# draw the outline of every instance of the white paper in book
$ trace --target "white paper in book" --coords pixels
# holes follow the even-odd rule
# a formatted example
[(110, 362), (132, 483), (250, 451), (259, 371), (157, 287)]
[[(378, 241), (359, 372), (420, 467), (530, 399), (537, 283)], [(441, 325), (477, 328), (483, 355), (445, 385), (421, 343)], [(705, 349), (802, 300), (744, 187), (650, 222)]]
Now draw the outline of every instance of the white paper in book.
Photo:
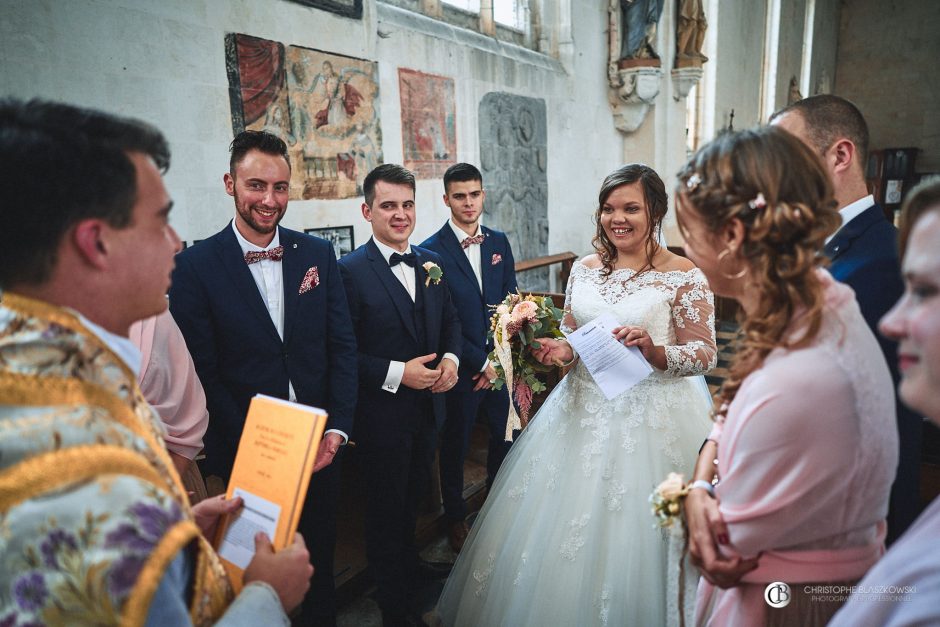
[(600, 316), (567, 335), (568, 342), (574, 347), (583, 363), (605, 396), (609, 400), (628, 390), (647, 377), (653, 370), (637, 347), (626, 347), (613, 336), (612, 330), (622, 325), (609, 313)]
[(255, 549), (254, 537), (259, 531), (263, 532), (268, 536), (269, 540), (275, 537), (279, 517), (281, 508), (276, 504), (239, 488), (235, 488), (234, 496), (242, 498), (244, 503), (243, 507), (228, 525), (218, 551), (220, 556), (243, 570), (247, 567), (254, 555)]

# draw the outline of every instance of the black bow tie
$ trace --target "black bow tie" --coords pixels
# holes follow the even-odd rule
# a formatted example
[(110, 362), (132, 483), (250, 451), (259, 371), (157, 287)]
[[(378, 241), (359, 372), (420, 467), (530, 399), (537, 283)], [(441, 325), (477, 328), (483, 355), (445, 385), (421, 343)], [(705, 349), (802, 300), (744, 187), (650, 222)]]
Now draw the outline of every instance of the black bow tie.
[(412, 253), (401, 254), (397, 253), (393, 253), (390, 258), (389, 263), (390, 267), (394, 267), (400, 263), (404, 263), (413, 268), (416, 266), (416, 254)]

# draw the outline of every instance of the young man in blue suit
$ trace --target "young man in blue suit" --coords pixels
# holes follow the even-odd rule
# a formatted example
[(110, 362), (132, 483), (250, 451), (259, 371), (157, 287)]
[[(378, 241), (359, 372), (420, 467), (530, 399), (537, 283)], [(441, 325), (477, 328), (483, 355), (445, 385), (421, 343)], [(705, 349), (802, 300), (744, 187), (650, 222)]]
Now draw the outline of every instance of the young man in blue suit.
[[(861, 113), (851, 102), (834, 95), (818, 95), (801, 100), (773, 115), (771, 122), (795, 135), (819, 154), (830, 176), (843, 224), (825, 245), (825, 253), (832, 260), (829, 269), (835, 279), (847, 284), (854, 290), (862, 313), (880, 343), (896, 386), (899, 380), (896, 343), (880, 334), (877, 329), (878, 322), (900, 297), (903, 291), (898, 252), (897, 230), (886, 218), (883, 210), (868, 192), (865, 179), (869, 135), (867, 125)], [(898, 472), (891, 492), (888, 516), (888, 543), (892, 542), (911, 524), (920, 511), (919, 480), (923, 421), (898, 401), (897, 409), (900, 449)]]
[(377, 585), (376, 597), (386, 627), (419, 622), (408, 608), (415, 577), (446, 576), (447, 571), (419, 561), (414, 541), (418, 507), (429, 486), (438, 427), (445, 417), (444, 394), (457, 384), (461, 350), (460, 322), (447, 285), (451, 272), (440, 273), (445, 264), (437, 253), (410, 244), (409, 239), (415, 227), (415, 181), (413, 173), (398, 165), (382, 164), (367, 175), (363, 184), (365, 200), (361, 208), (363, 216), (372, 226), (373, 238), (339, 261), (357, 341), (359, 378), (355, 433), (367, 485), (366, 539), (369, 567)]
[(449, 275), (448, 286), (461, 318), (463, 348), (459, 383), (447, 395), (447, 417), (441, 435), (440, 474), (443, 503), (449, 526), (449, 542), (454, 551), (460, 551), (469, 532), (465, 519), (466, 511), (463, 495), (464, 479), (463, 472), (472, 428), (480, 411), (484, 414), (490, 433), (487, 467), (488, 475), (487, 484), (491, 485), (509, 447), (504, 438), (509, 403), (507, 390), (493, 390), (490, 382), (497, 374), (487, 358), (493, 344), (487, 338), (493, 307), (517, 289), (512, 251), (507, 237), (501, 232), (481, 226), (480, 219), (484, 209), (485, 194), (480, 171), (469, 163), (457, 163), (444, 173), (444, 203), (451, 209), (451, 219), (421, 245), (440, 254)]
[(251, 397), (259, 393), (323, 408), (330, 416), (317, 456), (299, 530), (308, 541), (315, 573), (298, 622), (303, 625), (336, 625), (333, 565), (336, 502), (340, 484), (335, 456), (351, 431), (356, 397), (356, 345), (345, 294), (332, 246), (327, 241), (278, 226), (287, 208), (291, 168), (285, 143), (277, 137), (266, 132), (244, 131), (231, 144), (230, 170), (223, 176), (226, 192), (235, 199), (235, 219), (217, 234), (178, 254), (170, 296), (170, 309), (183, 334), (206, 394), (210, 420), (205, 439), (205, 458), (201, 464), (208, 485), (222, 486), (229, 478)]

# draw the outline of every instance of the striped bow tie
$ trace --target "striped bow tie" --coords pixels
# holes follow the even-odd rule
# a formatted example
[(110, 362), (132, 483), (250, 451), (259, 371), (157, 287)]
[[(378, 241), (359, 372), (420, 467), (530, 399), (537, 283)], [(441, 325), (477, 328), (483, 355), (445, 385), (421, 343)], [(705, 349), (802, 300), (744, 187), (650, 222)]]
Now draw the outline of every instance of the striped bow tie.
[(484, 234), (480, 233), (480, 234), (473, 236), (464, 238), (461, 242), (462, 249), (466, 249), (470, 246), (475, 244), (480, 246), (484, 240)]
[(269, 259), (273, 261), (281, 261), (283, 257), (284, 249), (282, 245), (281, 245), (266, 251), (250, 251), (246, 253), (244, 258), (247, 264), (253, 264), (265, 259)]

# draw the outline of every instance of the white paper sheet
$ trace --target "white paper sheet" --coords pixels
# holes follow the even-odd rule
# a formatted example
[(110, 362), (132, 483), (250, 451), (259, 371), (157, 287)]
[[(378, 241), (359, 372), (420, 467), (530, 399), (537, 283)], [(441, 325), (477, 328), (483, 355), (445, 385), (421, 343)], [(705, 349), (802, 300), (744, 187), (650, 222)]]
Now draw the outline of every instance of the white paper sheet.
[(652, 372), (652, 368), (637, 347), (627, 347), (616, 340), (612, 333), (613, 329), (622, 326), (610, 313), (602, 315), (567, 335), (568, 340), (578, 353), (580, 358), (608, 400), (612, 399), (635, 385), (644, 379)]
[(276, 504), (239, 488), (235, 488), (234, 496), (243, 498), (244, 505), (234, 519), (229, 523), (219, 549), (220, 556), (242, 569), (247, 567), (255, 553), (254, 536), (260, 531), (265, 532), (270, 540), (274, 538), (280, 513), (280, 506)]

